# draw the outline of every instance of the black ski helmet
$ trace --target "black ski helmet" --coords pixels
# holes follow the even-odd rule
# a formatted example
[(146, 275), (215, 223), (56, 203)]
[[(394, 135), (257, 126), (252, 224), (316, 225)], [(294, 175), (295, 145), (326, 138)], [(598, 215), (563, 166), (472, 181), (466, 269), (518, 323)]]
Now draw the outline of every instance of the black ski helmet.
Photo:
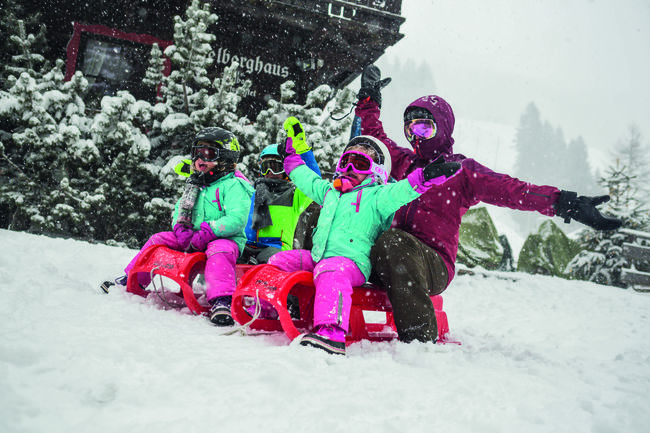
[(200, 141), (216, 144), (214, 145), (219, 148), (219, 161), (227, 163), (237, 163), (240, 155), (240, 146), (238, 141), (234, 134), (229, 131), (219, 127), (208, 127), (199, 131), (194, 138), (192, 144), (192, 148), (196, 147)]

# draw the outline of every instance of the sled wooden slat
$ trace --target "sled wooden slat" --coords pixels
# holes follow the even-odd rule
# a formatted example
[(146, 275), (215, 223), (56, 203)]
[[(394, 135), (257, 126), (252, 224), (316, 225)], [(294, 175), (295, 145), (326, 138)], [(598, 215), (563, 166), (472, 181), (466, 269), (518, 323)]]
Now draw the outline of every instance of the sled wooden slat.
[[(622, 245), (623, 255), (629, 262), (628, 268), (623, 268), (621, 272), (621, 280), (625, 283), (629, 285), (635, 290), (641, 292), (650, 292), (650, 273), (641, 271), (635, 268), (642, 265), (641, 270), (650, 263), (650, 247), (631, 242), (627, 242)], [(629, 236), (628, 240), (635, 241), (633, 240), (643, 241), (647, 243), (650, 238), (650, 233), (634, 230), (626, 229), (622, 229), (618, 232)]]
[(642, 246), (637, 244), (625, 243), (623, 245), (623, 254), (628, 258), (635, 260), (650, 260), (650, 247)]
[(636, 291), (650, 292), (650, 273), (629, 269), (623, 269), (621, 277), (622, 281), (628, 284), (647, 286), (642, 288), (638, 287), (634, 287)]

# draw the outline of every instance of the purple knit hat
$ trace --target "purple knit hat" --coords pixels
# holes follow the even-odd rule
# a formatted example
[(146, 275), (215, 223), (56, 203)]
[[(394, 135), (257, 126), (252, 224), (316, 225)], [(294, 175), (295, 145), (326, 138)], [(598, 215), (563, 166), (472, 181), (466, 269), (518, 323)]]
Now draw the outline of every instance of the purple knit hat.
[(442, 155), (451, 155), (453, 152), (453, 146), (454, 140), (452, 136), (455, 123), (455, 117), (451, 106), (441, 97), (434, 95), (428, 95), (417, 99), (407, 106), (405, 110), (405, 114), (413, 107), (418, 107), (426, 109), (433, 115), (437, 128), (437, 133), (432, 139), (417, 139), (411, 142), (417, 155), (428, 160), (433, 160)]

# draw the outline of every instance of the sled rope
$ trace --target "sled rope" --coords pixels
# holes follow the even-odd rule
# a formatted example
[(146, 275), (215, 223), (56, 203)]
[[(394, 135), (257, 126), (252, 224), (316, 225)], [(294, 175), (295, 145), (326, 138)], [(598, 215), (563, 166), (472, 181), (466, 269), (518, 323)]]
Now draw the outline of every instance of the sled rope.
[(258, 319), (261, 313), (261, 304), (259, 296), (259, 289), (256, 289), (256, 293), (255, 298), (256, 301), (255, 306), (255, 311), (250, 321), (244, 324), (236, 326), (231, 329), (224, 332), (220, 333), (220, 335), (232, 335), (239, 332), (243, 335), (246, 335), (246, 331), (254, 321)]

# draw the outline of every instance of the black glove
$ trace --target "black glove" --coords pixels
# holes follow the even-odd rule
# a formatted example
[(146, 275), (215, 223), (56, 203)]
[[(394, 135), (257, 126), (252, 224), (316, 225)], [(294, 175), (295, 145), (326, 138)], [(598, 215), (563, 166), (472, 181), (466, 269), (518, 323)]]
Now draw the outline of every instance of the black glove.
[(381, 107), (382, 98), (381, 95), (381, 89), (386, 86), (391, 82), (392, 78), (386, 78), (380, 81), (381, 73), (378, 67), (374, 65), (369, 65), (364, 70), (361, 76), (361, 86), (357, 96), (360, 101), (369, 98), (377, 103)]
[(564, 223), (569, 223), (572, 218), (579, 222), (597, 230), (615, 230), (621, 227), (622, 223), (621, 219), (603, 216), (597, 208), (595, 207), (610, 200), (610, 195), (595, 196), (597, 197), (577, 196), (576, 192), (561, 190), (558, 201), (553, 205), (557, 216), (564, 218)]
[(442, 156), (425, 166), (423, 170), (423, 176), (425, 181), (427, 181), (443, 176), (447, 179), (451, 177), (457, 173), (461, 168), (461, 164), (458, 162), (446, 162)]
[(287, 141), (288, 141), (290, 137), (286, 136), (285, 136), (284, 140), (279, 144), (277, 150), (278, 150), (278, 154), (282, 161), (284, 162), (284, 161), (288, 155), (287, 148)]

